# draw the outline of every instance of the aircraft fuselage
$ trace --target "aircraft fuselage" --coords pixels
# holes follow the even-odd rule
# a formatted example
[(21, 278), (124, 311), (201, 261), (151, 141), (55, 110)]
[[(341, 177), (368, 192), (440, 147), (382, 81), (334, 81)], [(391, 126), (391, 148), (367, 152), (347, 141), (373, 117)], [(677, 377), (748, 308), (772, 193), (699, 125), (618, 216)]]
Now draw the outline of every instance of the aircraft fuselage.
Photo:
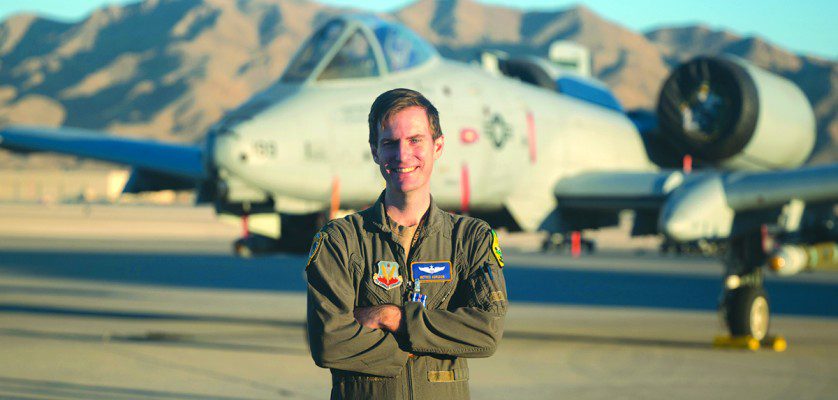
[[(289, 93), (253, 117), (232, 127), (231, 132), (217, 138), (214, 157), (218, 167), (253, 186), (284, 197), (327, 206), (336, 180), (340, 185), (341, 206), (345, 208), (360, 208), (372, 202), (383, 188), (383, 181), (369, 151), (367, 117), (372, 100), (382, 92), (397, 87), (408, 87), (424, 93), (440, 111), (441, 124), (446, 140), (442, 158), (437, 162), (432, 182), (432, 192), (441, 207), (454, 210), (465, 208), (490, 211), (500, 209), (524, 181), (540, 176), (546, 182), (555, 182), (562, 177), (593, 170), (653, 170), (636, 129), (623, 114), (600, 108), (560, 94), (515, 80), (491, 75), (477, 67), (437, 58), (422, 67), (399, 74), (343, 81), (317, 81), (295, 90), (278, 86), (276, 91)], [(546, 186), (542, 192), (551, 193)]]

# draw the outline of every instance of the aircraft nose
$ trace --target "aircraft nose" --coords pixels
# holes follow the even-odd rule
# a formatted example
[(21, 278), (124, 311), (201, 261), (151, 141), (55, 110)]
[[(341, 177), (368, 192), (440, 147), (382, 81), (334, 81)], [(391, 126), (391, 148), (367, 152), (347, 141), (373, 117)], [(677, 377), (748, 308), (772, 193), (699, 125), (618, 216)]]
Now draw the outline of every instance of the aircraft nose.
[(235, 170), (241, 165), (247, 161), (248, 156), (241, 139), (238, 134), (232, 132), (221, 135), (216, 135), (214, 139), (213, 150), (213, 154), (215, 162), (218, 166), (231, 170)]
[(232, 144), (232, 139), (228, 135), (220, 137), (216, 136), (214, 139), (213, 152), (214, 158), (217, 164), (222, 167), (226, 167), (229, 162), (229, 156), (230, 152), (228, 151)]
[(204, 164), (210, 169), (217, 169), (217, 158), (215, 154), (218, 138), (222, 133), (219, 127), (211, 127), (208, 131), (205, 137), (204, 142), (204, 149), (203, 153), (204, 159)]

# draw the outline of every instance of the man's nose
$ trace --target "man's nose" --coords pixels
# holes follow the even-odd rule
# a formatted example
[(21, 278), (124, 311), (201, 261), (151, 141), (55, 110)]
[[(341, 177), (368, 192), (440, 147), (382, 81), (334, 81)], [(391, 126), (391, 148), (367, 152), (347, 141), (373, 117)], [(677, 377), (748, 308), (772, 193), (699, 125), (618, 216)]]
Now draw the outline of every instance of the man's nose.
[(410, 155), (412, 151), (410, 144), (407, 140), (404, 140), (399, 142), (399, 148), (397, 154), (399, 161), (403, 161), (409, 158)]

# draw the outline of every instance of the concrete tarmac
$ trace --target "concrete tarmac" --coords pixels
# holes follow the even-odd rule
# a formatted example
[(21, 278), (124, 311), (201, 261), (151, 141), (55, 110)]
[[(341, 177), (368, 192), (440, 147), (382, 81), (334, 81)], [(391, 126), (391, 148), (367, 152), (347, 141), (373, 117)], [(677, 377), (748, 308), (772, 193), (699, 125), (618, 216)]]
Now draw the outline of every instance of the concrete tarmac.
[[(228, 254), (233, 234), (199, 211), (184, 211), (130, 210), (90, 210), (81, 218), (74, 211), (44, 212), (0, 207), (0, 399), (327, 399), (330, 373), (313, 365), (304, 339), (305, 289), (302, 273), (304, 257), (280, 255), (250, 260), (237, 259)], [(647, 250), (606, 250), (577, 260), (564, 255), (547, 255), (508, 248), (506, 274), (511, 302), (504, 339), (494, 357), (470, 361), (473, 399), (617, 399), (833, 399), (838, 388), (838, 296), (838, 275), (831, 273), (810, 274), (783, 279), (769, 278), (767, 285), (774, 311), (771, 331), (788, 337), (789, 349), (783, 353), (712, 349), (712, 337), (723, 333), (714, 310), (720, 288), (720, 264), (710, 259), (661, 257)], [(155, 218), (159, 219), (160, 231), (155, 236)], [(132, 234), (131, 225), (139, 225), (139, 234)], [(10, 223), (27, 223), (18, 230)]]

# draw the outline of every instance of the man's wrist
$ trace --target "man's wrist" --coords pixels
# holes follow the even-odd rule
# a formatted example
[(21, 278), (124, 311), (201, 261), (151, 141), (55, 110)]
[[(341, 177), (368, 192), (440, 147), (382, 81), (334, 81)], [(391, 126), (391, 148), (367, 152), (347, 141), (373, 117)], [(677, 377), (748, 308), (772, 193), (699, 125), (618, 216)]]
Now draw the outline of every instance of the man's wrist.
[(386, 314), (386, 320), (381, 322), (385, 325), (385, 329), (391, 332), (396, 333), (403, 330), (403, 309), (394, 305), (388, 307)]

